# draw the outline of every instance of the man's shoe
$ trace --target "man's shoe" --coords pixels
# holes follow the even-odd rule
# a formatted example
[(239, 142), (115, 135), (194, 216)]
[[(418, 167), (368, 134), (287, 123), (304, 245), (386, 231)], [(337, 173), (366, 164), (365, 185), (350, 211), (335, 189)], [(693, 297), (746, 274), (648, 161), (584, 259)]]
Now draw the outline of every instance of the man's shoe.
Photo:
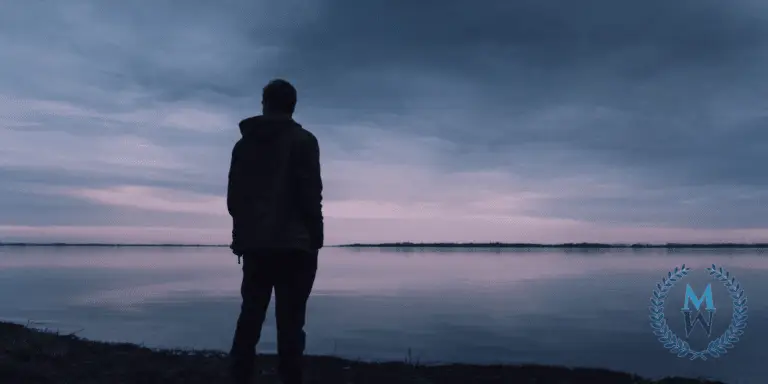
[(251, 384), (253, 379), (253, 367), (236, 361), (231, 364), (230, 369), (230, 376), (234, 384)]

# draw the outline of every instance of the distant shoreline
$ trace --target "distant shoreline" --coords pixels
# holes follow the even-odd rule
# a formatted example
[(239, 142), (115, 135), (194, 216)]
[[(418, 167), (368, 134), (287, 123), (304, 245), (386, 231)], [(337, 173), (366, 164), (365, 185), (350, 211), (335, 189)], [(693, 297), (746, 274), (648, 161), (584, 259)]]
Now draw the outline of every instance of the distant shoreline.
[[(468, 248), (484, 248), (527, 249), (535, 248), (548, 249), (768, 249), (768, 243), (681, 243), (647, 244), (642, 243), (626, 244), (591, 243), (564, 243), (550, 244), (528, 243), (421, 243), (401, 242), (403, 243), (359, 243), (325, 246), (329, 248)], [(0, 247), (151, 247), (216, 248), (229, 247), (229, 245), (219, 244), (153, 244), (89, 243), (46, 243), (0, 242)]]
[(536, 248), (559, 249), (676, 249), (715, 249), (719, 248), (738, 249), (755, 249), (764, 248), (768, 249), (768, 243), (681, 243), (647, 244), (640, 243), (632, 244), (577, 243), (542, 244), (534, 243), (382, 243), (380, 244), (350, 244), (337, 246), (348, 248), (506, 248), (517, 249)]
[(117, 243), (113, 244), (109, 243), (34, 243), (12, 242), (4, 243), (0, 242), (0, 247), (229, 247), (229, 245), (203, 244), (123, 244)]

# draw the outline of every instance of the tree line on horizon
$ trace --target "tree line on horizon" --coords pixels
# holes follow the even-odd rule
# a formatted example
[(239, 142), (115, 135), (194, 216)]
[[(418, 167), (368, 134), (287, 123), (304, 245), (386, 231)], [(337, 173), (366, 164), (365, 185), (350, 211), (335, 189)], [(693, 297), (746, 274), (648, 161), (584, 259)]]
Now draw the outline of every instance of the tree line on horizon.
[(461, 243), (447, 242), (425, 243), (403, 242), (397, 242), (395, 243), (380, 243), (374, 244), (358, 243), (343, 245), (341, 247), (475, 247), (492, 248), (496, 247), (501, 248), (690, 248), (694, 247), (701, 248), (736, 248), (740, 247), (761, 248), (768, 248), (768, 243), (665, 243), (661, 244), (645, 243), (590, 243), (586, 242), (578, 243), (559, 243), (553, 244), (531, 243), (513, 243), (495, 242), (479, 243), (469, 242)]

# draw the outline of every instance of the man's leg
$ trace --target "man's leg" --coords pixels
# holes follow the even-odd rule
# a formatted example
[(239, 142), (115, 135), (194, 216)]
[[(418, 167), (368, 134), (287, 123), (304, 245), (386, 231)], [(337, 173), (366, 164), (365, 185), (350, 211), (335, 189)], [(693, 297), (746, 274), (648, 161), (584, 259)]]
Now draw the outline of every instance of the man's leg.
[(232, 361), (232, 373), (239, 382), (248, 383), (254, 372), (255, 348), (260, 338), (262, 325), (265, 319), (266, 313), (271, 297), (275, 274), (275, 265), (273, 255), (258, 253), (244, 254), (243, 265), (243, 278), (241, 286), (242, 303), (230, 354)]
[(317, 269), (318, 253), (315, 251), (310, 253), (302, 252), (292, 252), (281, 257), (280, 268), (278, 279), (275, 283), (277, 336), (278, 342), (279, 365), (278, 369), (284, 384), (299, 384), (302, 380), (302, 368), (306, 334), (304, 330), (307, 302), (313, 286)]

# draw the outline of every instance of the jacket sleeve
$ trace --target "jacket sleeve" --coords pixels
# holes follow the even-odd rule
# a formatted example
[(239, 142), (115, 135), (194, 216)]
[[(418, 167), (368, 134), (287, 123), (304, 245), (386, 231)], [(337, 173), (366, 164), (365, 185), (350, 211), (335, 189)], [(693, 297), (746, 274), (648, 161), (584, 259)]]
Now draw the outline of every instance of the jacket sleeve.
[(235, 229), (237, 225), (237, 218), (241, 216), (244, 208), (245, 188), (243, 177), (241, 153), (241, 145), (239, 141), (233, 148), (228, 178), (227, 199), (227, 207), (233, 223), (232, 230), (232, 240), (230, 247), (235, 254), (239, 256), (243, 254), (237, 238)]
[(228, 212), (233, 219), (239, 216), (243, 205), (244, 187), (242, 177), (242, 169), (241, 171), (242, 163), (240, 157), (240, 142), (238, 141), (233, 148), (228, 176), (227, 204)]
[(315, 136), (310, 134), (308, 140), (302, 140), (302, 146), (299, 152), (298, 177), (298, 195), (303, 215), (310, 234), (313, 248), (318, 249), (322, 248), (324, 244), (324, 220), (322, 210), (322, 195), (323, 187), (321, 175), (319, 145)]

